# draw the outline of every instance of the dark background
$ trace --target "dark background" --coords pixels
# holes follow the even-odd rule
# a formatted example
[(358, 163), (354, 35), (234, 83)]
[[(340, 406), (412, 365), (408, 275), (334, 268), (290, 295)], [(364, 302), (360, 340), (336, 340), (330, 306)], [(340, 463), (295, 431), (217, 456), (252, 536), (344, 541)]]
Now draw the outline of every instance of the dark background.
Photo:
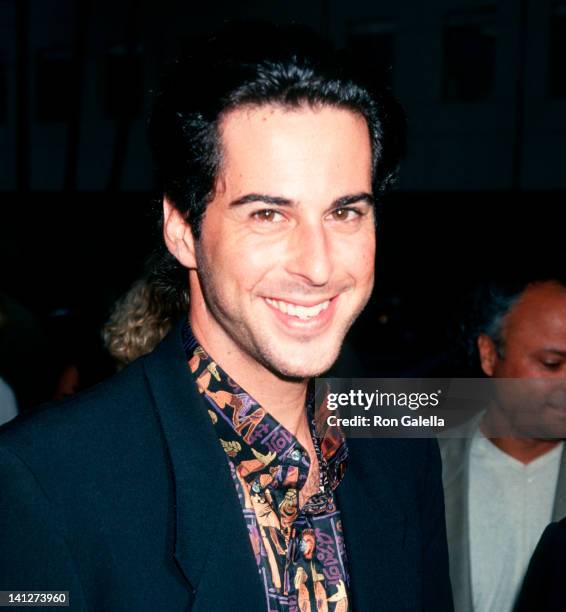
[[(21, 343), (17, 358), (2, 349), (10, 371), (18, 367), (30, 381), (60, 358), (60, 352), (81, 350), (95, 356), (100, 349), (99, 330), (113, 303), (139, 275), (156, 239), (151, 162), (145, 141), (145, 118), (163, 61), (187, 38), (226, 19), (247, 17), (306, 24), (358, 54), (359, 61), (389, 84), (407, 112), (409, 134), (407, 154), (396, 190), (386, 198), (380, 214), (375, 298), (351, 332), (350, 344), (368, 374), (394, 376), (475, 374), (461, 359), (456, 331), (467, 310), (469, 290), (481, 279), (511, 276), (534, 264), (562, 266), (565, 257), (566, 1), (542, 0), (413, 0), (224, 2), (144, 1), (0, 0), (0, 291), (18, 304), (18, 325), (42, 341)], [(107, 371), (101, 365), (93, 379)], [(347, 359), (341, 373), (352, 365)]]

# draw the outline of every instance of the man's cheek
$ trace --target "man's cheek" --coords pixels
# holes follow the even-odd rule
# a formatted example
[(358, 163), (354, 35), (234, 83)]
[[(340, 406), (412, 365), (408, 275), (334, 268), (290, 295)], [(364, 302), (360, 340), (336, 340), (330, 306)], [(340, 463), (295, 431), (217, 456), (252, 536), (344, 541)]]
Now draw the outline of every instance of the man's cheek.
[(274, 243), (268, 244), (259, 244), (251, 245), (249, 248), (241, 249), (233, 254), (233, 261), (237, 266), (240, 261), (242, 266), (238, 266), (238, 270), (242, 268), (246, 274), (251, 275), (261, 276), (266, 272), (274, 268), (284, 266), (285, 257), (288, 252), (285, 244)]
[(347, 267), (353, 277), (358, 279), (362, 283), (373, 283), (375, 268), (375, 253), (370, 244), (367, 249), (351, 249), (344, 253), (344, 261), (347, 262)]

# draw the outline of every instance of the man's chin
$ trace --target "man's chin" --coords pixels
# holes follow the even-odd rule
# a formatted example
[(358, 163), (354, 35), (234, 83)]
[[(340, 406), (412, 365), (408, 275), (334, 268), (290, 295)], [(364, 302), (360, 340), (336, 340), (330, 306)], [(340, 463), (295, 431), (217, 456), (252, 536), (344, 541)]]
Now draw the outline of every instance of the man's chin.
[(268, 365), (271, 370), (282, 378), (296, 380), (301, 380), (313, 378), (322, 375), (328, 371), (335, 362), (338, 356), (338, 350), (335, 355), (313, 356), (311, 360), (290, 361), (281, 359), (281, 360), (272, 359)]

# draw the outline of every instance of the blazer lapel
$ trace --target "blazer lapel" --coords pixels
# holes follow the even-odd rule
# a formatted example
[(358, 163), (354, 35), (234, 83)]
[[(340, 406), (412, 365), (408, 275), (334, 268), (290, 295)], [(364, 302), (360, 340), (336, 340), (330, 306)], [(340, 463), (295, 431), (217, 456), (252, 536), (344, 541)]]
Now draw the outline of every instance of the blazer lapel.
[(454, 608), (456, 612), (470, 612), (473, 608), (471, 581), (471, 570), (469, 532), (469, 501), (468, 497), (469, 483), (469, 465), (472, 440), (484, 415), (482, 411), (457, 429), (452, 431), (450, 438), (438, 437), (442, 458), (443, 480), (445, 503), (446, 525), (449, 554), (450, 573), (454, 602)]
[[(337, 489), (337, 501), (342, 520), (351, 581), (351, 598), (354, 610), (365, 610), (380, 611), (406, 609), (407, 590), (398, 569), (404, 566), (404, 540), (406, 524), (406, 515), (392, 492), (397, 485), (389, 480), (385, 470), (374, 467), (379, 465), (379, 449), (383, 444), (378, 445), (368, 440), (348, 439), (349, 454), (348, 465), (343, 480)], [(391, 600), (384, 599), (384, 593), (391, 593)]]
[(265, 610), (265, 595), (253, 554), (241, 508), (225, 454), (220, 445), (204, 404), (190, 375), (181, 341), (179, 324), (145, 361), (145, 369), (169, 453), (173, 475), (176, 518), (174, 556), (194, 595), (192, 610)]
[(557, 483), (553, 512), (552, 520), (556, 521), (560, 520), (566, 516), (566, 452), (564, 448), (564, 442), (562, 451)]
[(455, 439), (441, 441), (442, 455), (447, 537), (449, 552), (450, 572), (454, 601), (455, 610), (459, 612), (472, 611), (471, 578), (469, 534), (468, 491), (468, 473), (469, 439), (454, 438)]

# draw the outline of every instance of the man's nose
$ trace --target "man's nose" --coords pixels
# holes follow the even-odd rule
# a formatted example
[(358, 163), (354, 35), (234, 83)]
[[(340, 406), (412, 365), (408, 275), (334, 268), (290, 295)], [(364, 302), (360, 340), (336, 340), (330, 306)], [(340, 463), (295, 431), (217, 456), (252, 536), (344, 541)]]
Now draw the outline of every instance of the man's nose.
[(318, 222), (304, 222), (298, 225), (293, 232), (293, 236), (289, 248), (287, 268), (291, 274), (302, 277), (310, 284), (314, 286), (323, 286), (328, 283), (331, 273), (331, 242), (322, 221)]

